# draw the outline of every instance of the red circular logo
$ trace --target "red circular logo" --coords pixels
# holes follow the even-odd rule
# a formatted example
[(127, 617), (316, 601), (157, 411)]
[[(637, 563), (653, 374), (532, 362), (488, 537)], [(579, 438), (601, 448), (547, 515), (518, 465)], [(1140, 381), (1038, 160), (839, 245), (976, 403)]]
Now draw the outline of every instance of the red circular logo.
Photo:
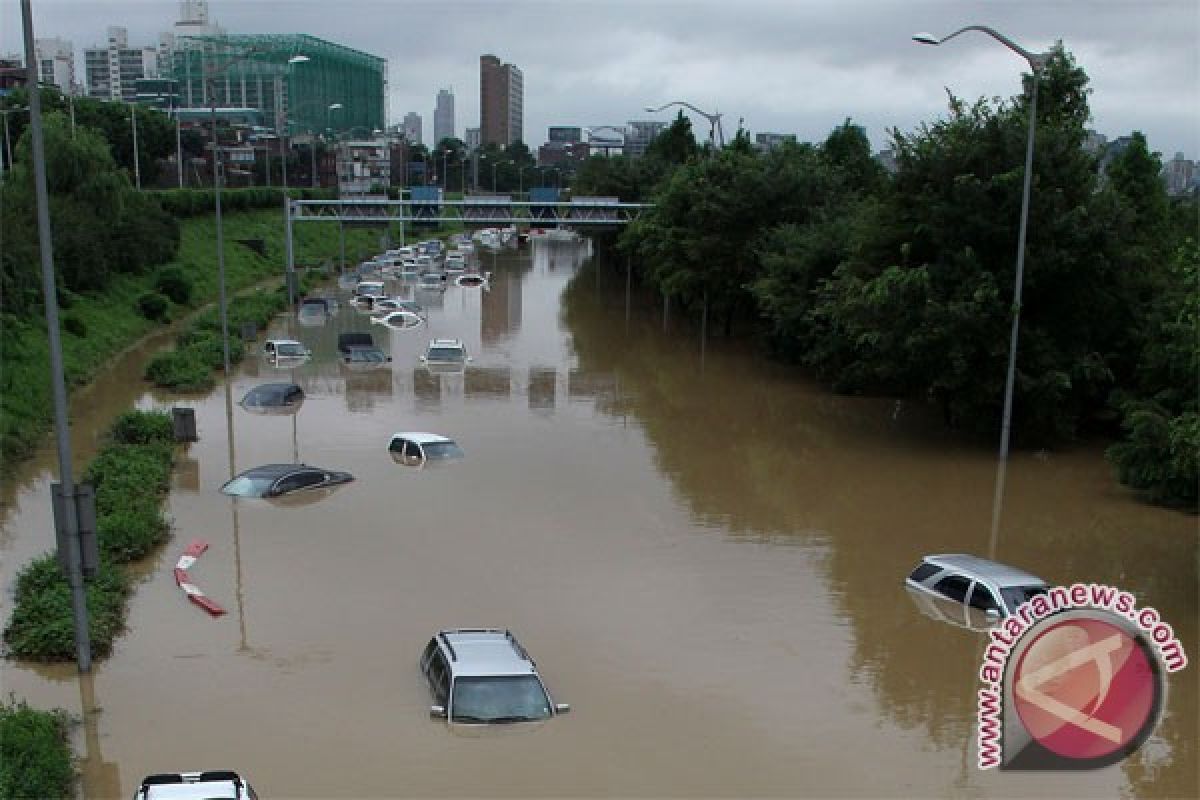
[(1161, 681), (1154, 654), (1149, 652), (1143, 639), (1112, 622), (1092, 617), (1074, 616), (1045, 626), (1025, 648), (1010, 677), (1016, 710), (1028, 734), (1045, 748), (1062, 757), (1077, 760), (1103, 759), (1119, 752), (1126, 755), (1141, 744), (1154, 727), (1161, 704)]

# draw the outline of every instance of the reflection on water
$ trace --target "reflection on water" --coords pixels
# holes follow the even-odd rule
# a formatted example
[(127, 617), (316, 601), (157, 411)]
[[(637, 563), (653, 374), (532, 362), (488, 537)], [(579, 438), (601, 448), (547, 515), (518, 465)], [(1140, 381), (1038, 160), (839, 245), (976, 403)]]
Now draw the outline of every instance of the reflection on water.
[[(703, 371), (696, 328), (674, 308), (666, 337), (661, 299), (631, 295), (627, 326), (624, 267), (599, 271), (583, 263), (584, 251), (553, 245), (517, 255), (482, 253), (491, 289), (439, 291), (422, 332), (388, 331), (345, 305), (317, 327), (275, 322), (270, 336), (293, 334), (315, 354), (311, 361), (280, 373), (251, 351), (230, 387), (193, 400), (200, 432), (169, 500), (177, 538), (148, 564), (131, 603), (129, 631), (94, 677), (104, 710), (76, 746), (121, 770), (84, 769), (87, 796), (129, 796), (143, 774), (177, 769), (244, 769), (263, 793), (281, 796), (1052, 796), (1189, 796), (1196, 786), (1196, 681), (1174, 680), (1161, 732), (1128, 764), (1094, 773), (1039, 775), (980, 773), (972, 767), (976, 674), (984, 638), (912, 604), (902, 580), (923, 553), (987, 550), (994, 470), (991, 450), (956, 440), (914, 404), (835, 396), (736, 343), (715, 337), (705, 345)], [(1113, 482), (1099, 445), (1086, 444), (1039, 459), (1013, 454), (996, 557), (1058, 582), (1085, 579), (1121, 585), (1160, 610), (1192, 654), (1197, 646), (1195, 520), (1138, 504)], [(576, 710), (545, 729), (461, 736), (428, 719), (429, 695), (415, 662), (431, 630), (458, 625), (513, 626), (556, 693)], [(216, 490), (235, 470), (241, 466), (303, 459), (353, 473), (358, 479), (314, 503), (292, 508), (222, 497)], [(33, 463), (0, 535), (5, 582), (50, 540), (43, 460)], [(431, 430), (453, 437), (468, 454), (451, 469), (398, 469), (386, 447), (399, 430)], [(9, 664), (5, 686), (39, 706), (89, 707), (60, 669)], [(230, 615), (213, 620), (183, 600), (169, 573), (176, 545), (195, 536), (211, 544), (193, 577)], [(251, 416), (229, 401), (268, 376), (301, 384), (308, 397), (294, 416)], [(138, 390), (139, 365), (131, 365), (93, 404), (105, 420), (77, 408), (76, 438), (102, 429), (117, 408), (157, 402)], [(345, 371), (336, 355), (337, 334), (367, 330), (394, 361), (375, 372)], [(462, 338), (474, 362), (445, 374), (420, 366), (419, 357), (432, 337)], [(188, 736), (146, 735), (185, 720)]]

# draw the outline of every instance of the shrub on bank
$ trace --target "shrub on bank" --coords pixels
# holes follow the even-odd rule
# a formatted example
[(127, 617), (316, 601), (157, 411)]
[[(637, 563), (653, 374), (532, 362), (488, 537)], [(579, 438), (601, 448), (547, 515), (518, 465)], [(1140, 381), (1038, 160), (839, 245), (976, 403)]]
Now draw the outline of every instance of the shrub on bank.
[(191, 299), (192, 283), (179, 266), (169, 266), (160, 270), (155, 278), (155, 289), (176, 304), (181, 305), (187, 305)]
[[(171, 418), (164, 412), (132, 411), (122, 415), (114, 424), (101, 451), (85, 472), (85, 478), (95, 486), (100, 568), (96, 577), (89, 579), (86, 586), (92, 654), (97, 658), (109, 655), (116, 635), (124, 628), (126, 598), (130, 591), (130, 580), (120, 566), (148, 555), (167, 538), (170, 529), (160, 510), (169, 485), (173, 454)], [(69, 661), (75, 657), (74, 628), (69, 585), (53, 553), (33, 561), (17, 575), (13, 614), (4, 632), (3, 639), (13, 656), (38, 661)]]
[(44, 798), (48, 800), (71, 797), (73, 793), (74, 772), (69, 741), (68, 720), (63, 710), (43, 711), (33, 709), (23, 702), (15, 702), (0, 703), (0, 798)]
[[(223, 367), (224, 359), (219, 310), (209, 309), (196, 317), (193, 321), (176, 339), (176, 349), (158, 354), (148, 363), (144, 376), (158, 386), (183, 391), (207, 390), (215, 384), (212, 371)], [(227, 310), (231, 364), (239, 363), (244, 358), (244, 348), (239, 334), (244, 326), (253, 325), (256, 331), (265, 329), (270, 319), (286, 307), (286, 298), (277, 292), (258, 291), (233, 299)]]
[(169, 302), (167, 298), (158, 292), (146, 292), (139, 297), (137, 302), (139, 313), (147, 319), (154, 321), (165, 321)]

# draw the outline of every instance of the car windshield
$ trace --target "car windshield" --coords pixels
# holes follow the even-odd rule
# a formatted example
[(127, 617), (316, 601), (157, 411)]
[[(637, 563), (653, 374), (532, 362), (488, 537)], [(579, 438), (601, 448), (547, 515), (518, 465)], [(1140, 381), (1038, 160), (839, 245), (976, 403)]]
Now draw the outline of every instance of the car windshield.
[(1017, 587), (1004, 587), (1000, 589), (1005, 603), (1010, 611), (1014, 612), (1024, 603), (1039, 595), (1045, 594), (1047, 590), (1045, 586), (1021, 586)]
[(386, 358), (385, 354), (380, 350), (354, 349), (349, 352), (349, 361), (368, 363), (383, 363)]
[(533, 675), (509, 676), (465, 677), (454, 680), (452, 699), (452, 720), (462, 722), (514, 722), (546, 719), (551, 716), (550, 702), (538, 678)]
[(275, 346), (277, 356), (295, 356), (293, 357), (303, 356), (305, 353), (303, 346), (297, 343), (280, 343)]
[(460, 362), (464, 360), (465, 356), (463, 350), (456, 348), (430, 348), (427, 355), (428, 361), (456, 362)]
[(243, 497), (263, 497), (273, 483), (276, 477), (253, 475), (241, 475), (232, 479), (222, 487), (221, 491), (228, 495)]
[(426, 459), (431, 460), (446, 460), (464, 457), (464, 453), (458, 445), (451, 441), (443, 441), (441, 442), (427, 442), (422, 446)]

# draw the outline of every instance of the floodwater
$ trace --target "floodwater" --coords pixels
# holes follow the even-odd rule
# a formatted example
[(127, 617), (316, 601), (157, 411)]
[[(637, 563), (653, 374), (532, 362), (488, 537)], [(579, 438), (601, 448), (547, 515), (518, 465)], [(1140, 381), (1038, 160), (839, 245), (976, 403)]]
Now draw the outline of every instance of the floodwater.
[[(998, 539), (990, 542), (993, 449), (957, 440), (908, 403), (835, 396), (736, 343), (711, 340), (702, 351), (695, 332), (650, 300), (627, 302), (623, 274), (589, 267), (584, 249), (550, 243), (518, 254), (483, 255), (491, 286), (416, 295), (429, 309), (426, 327), (392, 332), (345, 305), (322, 325), (277, 319), (272, 334), (298, 337), (315, 352), (311, 364), (280, 370), (251, 354), (228, 391), (183, 398), (147, 393), (138, 379), (150, 342), (75, 401), (76, 458), (84, 464), (114, 412), (126, 407), (194, 406), (201, 438), (182, 455), (169, 502), (175, 537), (140, 573), (126, 632), (112, 656), (82, 680), (72, 667), (5, 663), (3, 688), (39, 707), (62, 707), (83, 717), (76, 736), (87, 797), (128, 797), (148, 772), (236, 768), (266, 797), (531, 796), (1189, 797), (1197, 792), (1197, 665), (1172, 677), (1164, 721), (1152, 739), (1126, 763), (1089, 773), (984, 773), (975, 768), (974, 714), (982, 636), (923, 615), (901, 583), (924, 552), (974, 552), (1024, 567), (1052, 582), (1095, 581), (1126, 587), (1170, 622), (1194, 661), (1198, 652), (1196, 518), (1140, 504), (1114, 481), (1099, 444), (1013, 456)], [(555, 700), (573, 704), (571, 713), (537, 725), (462, 730), (428, 718), (429, 695), (416, 665), (422, 647), (437, 628), (509, 626), (536, 658)], [(6, 619), (14, 573), (52, 541), (47, 488), (54, 450), (50, 443), (6, 492), (0, 548)], [(293, 459), (351, 472), (357, 480), (311, 502), (230, 499), (217, 491), (233, 471)], [(385, 449), (390, 435), (405, 429), (453, 436), (467, 453), (463, 461), (423, 470), (395, 464)], [(309, 395), (295, 416), (255, 416), (235, 404), (250, 386), (274, 380), (296, 380)], [(379, 372), (346, 371), (335, 359), (337, 333), (369, 329), (394, 360)], [(190, 576), (228, 614), (215, 619), (183, 600), (170, 568), (195, 537), (210, 542)], [(417, 359), (432, 336), (462, 338), (474, 360), (461, 372), (430, 372)]]

